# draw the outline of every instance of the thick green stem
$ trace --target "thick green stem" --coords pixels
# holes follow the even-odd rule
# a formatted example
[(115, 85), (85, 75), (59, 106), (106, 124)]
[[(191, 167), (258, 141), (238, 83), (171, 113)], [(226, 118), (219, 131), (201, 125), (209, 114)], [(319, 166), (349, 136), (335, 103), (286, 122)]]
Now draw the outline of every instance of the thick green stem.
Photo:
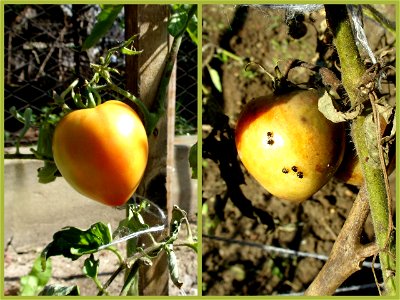
[(334, 36), (334, 41), (340, 60), (340, 65), (342, 72), (342, 81), (343, 85), (346, 90), (353, 105), (355, 105), (356, 101), (358, 98), (358, 87), (360, 79), (364, 74), (366, 69), (361, 59), (352, 31), (351, 25), (346, 6), (344, 5), (325, 5), (327, 22)]
[[(134, 274), (131, 268), (131, 270), (127, 275), (125, 279), (124, 291), (125, 295), (129, 294), (131, 296), (139, 296), (139, 287), (138, 285), (139, 281), (137, 269)], [(135, 239), (129, 239), (127, 242), (127, 256), (128, 258), (132, 256), (136, 253), (137, 253), (137, 238), (133, 238)], [(129, 204), (126, 209), (126, 215), (129, 221), (133, 218), (133, 212), (130, 208)], [(136, 263), (135, 268), (140, 266), (137, 260)], [(133, 201), (132, 198), (128, 201), (130, 202)], [(131, 278), (129, 278), (133, 275), (135, 275)], [(121, 294), (122, 296), (122, 291)]]
[[(376, 239), (376, 242), (381, 251), (379, 255), (382, 267), (383, 278), (387, 295), (396, 295), (395, 269), (395, 263), (394, 238), (388, 238), (391, 227), (389, 205), (382, 168), (377, 168), (371, 165), (369, 152), (367, 146), (364, 124), (366, 116), (361, 114), (353, 121), (352, 132), (354, 142), (361, 165), (364, 177)], [(334, 42), (339, 56), (342, 73), (342, 83), (348, 94), (351, 102), (353, 106), (358, 104), (360, 100), (359, 86), (366, 69), (361, 59), (353, 34), (346, 6), (344, 5), (325, 5), (327, 22), (334, 35)]]

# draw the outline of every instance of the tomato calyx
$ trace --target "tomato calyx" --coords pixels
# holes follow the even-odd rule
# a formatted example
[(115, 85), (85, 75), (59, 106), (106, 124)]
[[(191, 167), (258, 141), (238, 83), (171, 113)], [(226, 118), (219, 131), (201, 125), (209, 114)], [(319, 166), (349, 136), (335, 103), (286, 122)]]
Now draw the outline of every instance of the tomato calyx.
[(137, 51), (132, 45), (137, 35), (131, 36), (131, 38), (117, 46), (108, 50), (104, 57), (101, 57), (98, 64), (91, 63), (90, 66), (94, 72), (94, 73), (91, 79), (82, 81), (78, 79), (74, 80), (59, 96), (56, 92), (53, 92), (53, 98), (56, 104), (63, 107), (66, 112), (70, 112), (74, 110), (66, 104), (65, 99), (69, 93), (76, 108), (79, 109), (93, 108), (103, 103), (100, 92), (108, 89), (114, 91), (122, 97), (130, 100), (145, 126), (147, 135), (151, 134), (159, 118), (158, 114), (150, 112), (143, 102), (128, 91), (121, 88), (113, 82), (112, 74), (119, 74), (118, 70), (109, 66), (111, 60), (111, 56), (116, 52), (120, 52), (127, 55), (138, 55), (143, 51)]

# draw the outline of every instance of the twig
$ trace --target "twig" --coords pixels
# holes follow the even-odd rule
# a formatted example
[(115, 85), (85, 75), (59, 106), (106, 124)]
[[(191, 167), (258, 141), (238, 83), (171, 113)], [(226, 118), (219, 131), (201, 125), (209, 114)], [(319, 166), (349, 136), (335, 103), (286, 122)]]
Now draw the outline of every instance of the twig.
[[(38, 80), (41, 75), (44, 71), (44, 69), (53, 53), (54, 52), (56, 43), (55, 43), (51, 46), (50, 50), (43, 61), (35, 77), (35, 80)], [(58, 42), (58, 39), (57, 40)]]

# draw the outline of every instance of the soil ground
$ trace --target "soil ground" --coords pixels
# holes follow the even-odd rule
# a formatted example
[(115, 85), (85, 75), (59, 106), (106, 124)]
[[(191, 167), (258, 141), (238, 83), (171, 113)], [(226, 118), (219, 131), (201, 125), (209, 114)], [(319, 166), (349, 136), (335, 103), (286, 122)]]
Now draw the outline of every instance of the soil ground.
[[(299, 205), (286, 202), (272, 196), (257, 183), (237, 161), (233, 139), (233, 128), (243, 105), (252, 98), (271, 93), (271, 83), (268, 76), (259, 69), (251, 67), (247, 73), (244, 69), (246, 63), (251, 61), (259, 64), (272, 74), (276, 63), (281, 60), (296, 58), (315, 64), (319, 58), (330, 64), (333, 52), (329, 47), (317, 53), (318, 40), (325, 37), (324, 13), (315, 12), (305, 14), (305, 35), (298, 40), (289, 36), (284, 11), (257, 6), (203, 5), (203, 106), (203, 154), (205, 158), (203, 164), (203, 295), (277, 295), (302, 293), (312, 281), (324, 264), (323, 260), (312, 257), (303, 257), (297, 253), (289, 255), (282, 252), (286, 249), (328, 256), (346, 218), (358, 191), (356, 187), (342, 183), (333, 179), (307, 201)], [(363, 268), (344, 283), (342, 287), (359, 287), (359, 290), (337, 293), (349, 295), (377, 295), (373, 274), (370, 268)], [(388, 46), (393, 36), (374, 26), (374, 38), (370, 40), (372, 50)], [(311, 73), (303, 69), (291, 71), (290, 80), (297, 83), (306, 82)], [(364, 227), (363, 242), (373, 241), (374, 235), (370, 216)], [(218, 92), (209, 75), (209, 68), (217, 71), (221, 80), (222, 92)], [(394, 6), (382, 7), (388, 17), (394, 20)], [(276, 246), (278, 251), (261, 249), (263, 245)], [(367, 33), (371, 32), (373, 24), (366, 20)], [(395, 179), (392, 174), (391, 181), (393, 195)], [(269, 230), (271, 222), (275, 224), (275, 230)], [(224, 50), (228, 51), (228, 60), (224, 55)], [(257, 216), (251, 215), (255, 211)]]
[[(33, 262), (40, 254), (46, 245), (28, 248), (23, 251), (16, 250), (10, 241), (4, 252), (4, 296), (19, 295), (20, 281), (21, 277), (27, 275), (31, 270)], [(97, 294), (98, 290), (92, 279), (85, 277), (82, 272), (84, 258), (73, 261), (63, 257), (57, 256), (52, 258), (52, 276), (47, 285), (54, 285), (69, 286), (78, 285), (81, 296), (92, 296)], [(170, 279), (169, 284), (169, 295), (197, 295), (197, 254), (186, 247), (175, 247), (175, 251), (178, 261), (180, 279), (183, 283), (182, 289), (178, 289)], [(102, 251), (95, 255), (96, 259), (100, 259), (99, 279), (102, 284), (106, 282), (118, 267), (118, 261), (115, 255), (110, 251)], [(118, 295), (122, 288), (124, 281), (123, 271), (113, 282), (107, 290), (110, 295)], [(191, 226), (193, 234), (197, 236), (197, 226), (193, 217)], [(121, 253), (125, 253), (125, 243), (119, 243), (118, 248)]]

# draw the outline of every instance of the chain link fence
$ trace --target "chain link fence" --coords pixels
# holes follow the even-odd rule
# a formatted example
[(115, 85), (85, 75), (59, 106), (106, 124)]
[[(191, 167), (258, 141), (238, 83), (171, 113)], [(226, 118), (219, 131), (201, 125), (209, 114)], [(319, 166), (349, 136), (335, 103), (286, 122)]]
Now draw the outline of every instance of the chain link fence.
[[(124, 9), (120, 14), (109, 32), (101, 40), (97, 46), (83, 52), (78, 51), (76, 45), (81, 45), (91, 31), (95, 23), (96, 16), (100, 11), (100, 7), (96, 5), (4, 5), (4, 23), (5, 85), (4, 95), (5, 145), (13, 145), (20, 129), (24, 126), (11, 115), (10, 108), (14, 107), (21, 112), (30, 107), (35, 115), (40, 115), (45, 107), (52, 102), (52, 91), (60, 92), (66, 89), (75, 78), (90, 78), (91, 70), (89, 64), (96, 61), (108, 49), (114, 46), (124, 39)], [(197, 121), (197, 46), (188, 38), (184, 38), (178, 58), (177, 69), (176, 127), (177, 134), (195, 134)], [(114, 56), (110, 66), (121, 70), (121, 74), (114, 78), (114, 82), (123, 88), (125, 84), (124, 57)], [(35, 142), (37, 138), (36, 130), (30, 130), (23, 141), (28, 142)]]

